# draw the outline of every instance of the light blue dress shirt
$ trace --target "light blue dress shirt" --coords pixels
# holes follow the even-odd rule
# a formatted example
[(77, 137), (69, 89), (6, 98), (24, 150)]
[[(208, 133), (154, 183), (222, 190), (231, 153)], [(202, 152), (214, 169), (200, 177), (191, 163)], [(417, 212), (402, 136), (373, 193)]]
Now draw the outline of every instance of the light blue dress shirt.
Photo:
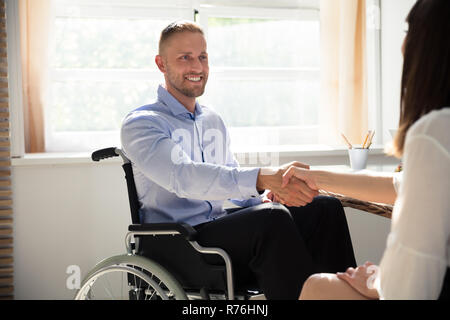
[(261, 197), (256, 189), (256, 184), (259, 168), (240, 168), (230, 149), (229, 136), (222, 118), (210, 109), (196, 103), (194, 115), (190, 112), (163, 87), (159, 85), (157, 103), (143, 106), (129, 113), (123, 121), (121, 132), (122, 149), (132, 163), (137, 192), (140, 203), (140, 223), (182, 222), (194, 225), (214, 220), (225, 215), (223, 207), (224, 201), (229, 199), (238, 206), (245, 207), (261, 204)]

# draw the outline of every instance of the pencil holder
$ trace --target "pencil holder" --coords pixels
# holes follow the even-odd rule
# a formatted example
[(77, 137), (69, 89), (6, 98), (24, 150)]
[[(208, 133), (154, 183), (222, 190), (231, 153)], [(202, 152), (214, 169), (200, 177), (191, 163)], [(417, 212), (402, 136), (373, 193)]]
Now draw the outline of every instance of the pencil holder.
[(366, 169), (369, 151), (369, 149), (358, 148), (348, 149), (351, 169), (356, 171), (358, 170), (362, 170)]

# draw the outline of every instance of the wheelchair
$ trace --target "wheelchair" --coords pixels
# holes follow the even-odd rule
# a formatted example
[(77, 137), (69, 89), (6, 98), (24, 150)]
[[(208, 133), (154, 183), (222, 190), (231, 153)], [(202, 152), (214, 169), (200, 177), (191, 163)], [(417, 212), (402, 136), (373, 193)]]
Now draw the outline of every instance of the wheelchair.
[(132, 165), (121, 149), (112, 147), (95, 151), (92, 155), (92, 160), (96, 161), (119, 156), (124, 160), (122, 167), (125, 173), (132, 223), (129, 227), (125, 238), (126, 254), (110, 257), (100, 262), (87, 274), (75, 296), (76, 300), (116, 299), (125, 300), (244, 300), (265, 299), (256, 282), (256, 279), (244, 279), (235, 287), (230, 256), (222, 248), (203, 247), (196, 240), (196, 230), (190, 225), (183, 223), (162, 223), (140, 224), (139, 213), (139, 203), (133, 174)]

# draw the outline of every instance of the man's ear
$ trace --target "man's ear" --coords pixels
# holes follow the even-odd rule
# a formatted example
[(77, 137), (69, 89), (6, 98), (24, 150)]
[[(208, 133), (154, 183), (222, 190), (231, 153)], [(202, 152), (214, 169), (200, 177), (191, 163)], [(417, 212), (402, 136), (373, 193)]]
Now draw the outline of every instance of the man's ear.
[(165, 65), (163, 59), (164, 58), (160, 55), (157, 55), (155, 58), (155, 62), (157, 66), (162, 73), (166, 73), (166, 70)]

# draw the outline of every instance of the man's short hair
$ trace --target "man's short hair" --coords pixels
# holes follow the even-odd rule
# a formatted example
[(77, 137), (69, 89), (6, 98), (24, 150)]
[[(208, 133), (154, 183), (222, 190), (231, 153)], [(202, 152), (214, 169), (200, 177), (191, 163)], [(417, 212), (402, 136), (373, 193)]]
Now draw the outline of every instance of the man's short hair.
[(181, 21), (177, 21), (173, 22), (170, 24), (162, 31), (159, 42), (159, 55), (160, 53), (161, 55), (164, 44), (168, 41), (169, 38), (175, 34), (188, 31), (189, 32), (196, 32), (200, 33), (204, 36), (204, 33), (202, 29), (198, 24), (191, 21), (187, 21), (183, 20)]

